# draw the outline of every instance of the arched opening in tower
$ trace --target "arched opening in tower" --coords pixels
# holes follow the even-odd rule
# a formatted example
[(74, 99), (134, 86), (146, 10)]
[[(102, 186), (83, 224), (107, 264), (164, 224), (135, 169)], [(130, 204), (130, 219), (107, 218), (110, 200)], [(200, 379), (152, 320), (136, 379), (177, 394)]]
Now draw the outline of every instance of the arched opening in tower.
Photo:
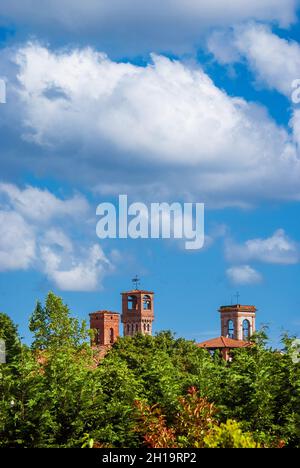
[(250, 339), (250, 324), (249, 320), (245, 319), (243, 322), (243, 340), (246, 341)]
[(146, 310), (151, 310), (151, 297), (149, 295), (145, 295), (143, 298), (143, 309)]
[(235, 329), (233, 320), (229, 320), (227, 324), (227, 335), (228, 337), (233, 339), (235, 335)]

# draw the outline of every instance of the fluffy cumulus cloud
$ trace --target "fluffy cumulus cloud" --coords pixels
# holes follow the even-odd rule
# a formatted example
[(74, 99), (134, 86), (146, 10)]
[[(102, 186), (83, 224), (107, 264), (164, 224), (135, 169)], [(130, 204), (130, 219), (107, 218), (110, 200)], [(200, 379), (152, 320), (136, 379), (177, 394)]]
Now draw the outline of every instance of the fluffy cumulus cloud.
[[(191, 196), (216, 205), (245, 205), (262, 198), (300, 199), (300, 164), (294, 140), (285, 129), (277, 126), (262, 107), (239, 98), (231, 97), (217, 87), (200, 66), (173, 61), (163, 56), (153, 56), (153, 61), (145, 67), (111, 61), (106, 55), (88, 49), (54, 52), (35, 43), (18, 50), (14, 57), (18, 69), (17, 94), (22, 122), (22, 137), (25, 142), (41, 149), (35, 163), (50, 168), (58, 161), (68, 177), (67, 168), (76, 163), (83, 170), (71, 172), (73, 177), (86, 177), (95, 187), (97, 180), (104, 188), (109, 174), (110, 190), (139, 186), (138, 180), (153, 194)], [(126, 175), (121, 167), (127, 167)], [(45, 153), (52, 156), (45, 159)], [(129, 164), (133, 171), (128, 171)]]
[[(300, 43), (282, 38), (273, 33), (269, 26), (260, 24), (251, 23), (244, 25), (236, 26), (230, 30), (226, 29), (214, 31), (210, 36), (208, 40), (208, 48), (214, 55), (217, 60), (224, 65), (241, 61), (245, 61), (248, 67), (252, 70), (256, 83), (261, 87), (268, 89), (275, 90), (288, 98), (292, 104), (299, 104), (300, 96)], [(298, 107), (294, 107), (292, 111), (292, 116), (290, 121), (290, 125), (294, 142), (299, 148), (300, 142), (300, 112)]]
[(133, 0), (53, 0), (44, 0), (42, 9), (39, 0), (1, 0), (0, 11), (0, 24), (22, 25), (22, 31), (26, 30), (44, 36), (53, 38), (93, 40), (100, 44), (107, 46), (126, 54), (157, 50), (186, 50), (198, 42), (203, 32), (213, 26), (221, 26), (249, 20), (255, 20), (275, 22), (285, 27), (295, 20), (296, 0), (253, 0), (249, 2), (242, 0), (212, 0), (208, 1), (190, 0), (153, 0), (149, 1)]
[(21, 189), (13, 184), (0, 183), (0, 199), (3, 203), (7, 202), (12, 208), (14, 210), (26, 218), (35, 221), (42, 222), (51, 220), (52, 217), (63, 218), (66, 216), (75, 218), (85, 216), (89, 211), (89, 206), (85, 198), (80, 195), (77, 195), (69, 199), (63, 200), (57, 197), (47, 190), (42, 190), (35, 187), (29, 186), (24, 189)]
[(253, 268), (248, 265), (239, 265), (241, 266), (236, 266), (229, 268), (226, 272), (227, 276), (231, 283), (238, 285), (244, 285), (257, 284), (263, 281), (262, 275)]
[[(70, 291), (91, 291), (99, 288), (104, 275), (112, 269), (112, 265), (99, 245), (77, 240), (72, 237), (72, 232), (67, 232), (68, 219), (71, 219), (71, 226), (76, 227), (76, 220), (86, 221), (89, 215), (89, 207), (87, 201), (79, 195), (68, 199), (59, 198), (48, 191), (29, 186), (23, 189), (11, 184), (0, 184), (0, 271), (24, 270), (35, 269), (45, 274), (52, 283), (61, 290)], [(62, 217), (64, 221), (64, 230), (61, 226)]]
[(22, 216), (15, 212), (3, 210), (0, 209), (0, 271), (25, 270), (29, 268), (33, 263), (36, 257), (36, 241), (34, 232), (30, 225), (26, 223)]
[(208, 48), (213, 53), (217, 60), (223, 64), (235, 62), (246, 59), (248, 65), (254, 73), (256, 81), (271, 89), (275, 89), (290, 99), (292, 94), (292, 83), (299, 77), (300, 61), (300, 46), (297, 42), (281, 38), (273, 33), (269, 26), (255, 23), (252, 23), (240, 26), (236, 26), (229, 30), (218, 30), (213, 32), (208, 40)]
[(227, 260), (234, 262), (252, 262), (250, 261), (286, 265), (295, 264), (300, 262), (300, 245), (288, 237), (284, 230), (278, 229), (271, 237), (263, 239), (259, 238), (249, 240), (242, 244), (237, 244), (232, 241), (228, 241), (226, 245), (226, 251), (225, 251)]
[(65, 251), (63, 255), (55, 250), (57, 243), (50, 245), (42, 245), (40, 251), (46, 273), (56, 286), (65, 291), (93, 291), (98, 289), (104, 274), (111, 269), (111, 265), (100, 246), (96, 244), (88, 249), (84, 249), (80, 259), (76, 258), (78, 254), (74, 253), (73, 249)]

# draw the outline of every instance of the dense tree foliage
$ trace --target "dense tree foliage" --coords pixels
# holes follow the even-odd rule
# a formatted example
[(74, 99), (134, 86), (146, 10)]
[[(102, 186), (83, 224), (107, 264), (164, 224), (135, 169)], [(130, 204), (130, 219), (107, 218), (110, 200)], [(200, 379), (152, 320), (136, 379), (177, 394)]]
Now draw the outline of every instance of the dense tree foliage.
[(254, 347), (235, 350), (232, 362), (227, 364), (216, 352), (213, 357), (205, 350), (196, 347), (193, 342), (174, 337), (171, 332), (162, 332), (153, 337), (139, 335), (119, 339), (102, 360), (97, 359), (97, 351), (89, 347), (90, 335), (84, 324), (71, 317), (68, 309), (61, 299), (50, 293), (44, 305), (38, 304), (30, 320), (30, 329), (34, 335), (31, 349), (20, 345), (15, 328), (9, 319), (0, 317), (0, 331), (9, 342), (10, 358), (8, 364), (0, 365), (0, 447), (77, 447), (94, 445), (100, 447), (236, 447), (276, 446), (300, 447), (300, 365), (292, 359), (291, 339), (283, 337), (284, 353), (269, 349), (263, 332), (254, 337)]
[(3, 313), (0, 313), (0, 339), (4, 340), (6, 347), (6, 358), (7, 362), (11, 362), (14, 358), (16, 356), (20, 354), (21, 348), (20, 339), (18, 333), (17, 327), (12, 321), (9, 316)]
[(191, 387), (185, 397), (180, 397), (178, 401), (179, 407), (177, 412), (171, 423), (168, 424), (161, 408), (156, 405), (152, 407), (142, 402), (135, 402), (137, 407), (140, 420), (136, 430), (142, 435), (144, 442), (148, 448), (255, 448), (262, 447), (254, 439), (252, 434), (243, 433), (240, 424), (235, 421), (228, 420), (226, 423), (219, 424), (215, 416), (217, 412), (216, 408), (204, 398), (200, 397), (195, 387)]

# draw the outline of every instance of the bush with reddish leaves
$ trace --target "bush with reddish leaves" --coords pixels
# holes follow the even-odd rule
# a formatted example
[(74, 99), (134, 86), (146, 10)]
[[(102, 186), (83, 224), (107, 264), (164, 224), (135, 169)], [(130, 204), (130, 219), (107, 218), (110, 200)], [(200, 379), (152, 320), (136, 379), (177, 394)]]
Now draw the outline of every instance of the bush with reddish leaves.
[(251, 434), (242, 432), (240, 425), (234, 421), (229, 421), (225, 424), (219, 425), (216, 418), (217, 411), (214, 405), (208, 402), (207, 399), (200, 397), (195, 387), (190, 388), (186, 397), (179, 397), (179, 409), (172, 422), (168, 424), (165, 416), (162, 410), (158, 405), (150, 406), (144, 402), (138, 401), (135, 402), (138, 418), (138, 423), (136, 430), (142, 437), (144, 445), (148, 448), (202, 448), (211, 447), (254, 448), (259, 446), (254, 440)]

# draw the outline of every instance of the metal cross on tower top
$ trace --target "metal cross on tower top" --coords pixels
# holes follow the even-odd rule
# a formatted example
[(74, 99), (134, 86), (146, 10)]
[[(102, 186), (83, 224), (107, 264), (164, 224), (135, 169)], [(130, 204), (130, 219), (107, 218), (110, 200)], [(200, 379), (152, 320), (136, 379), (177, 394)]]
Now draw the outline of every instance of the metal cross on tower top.
[(132, 283), (134, 284), (135, 288), (135, 290), (138, 290), (139, 288), (140, 282), (140, 280), (137, 274), (135, 277), (135, 278), (132, 279)]
[(240, 294), (238, 291), (235, 296), (237, 299), (237, 304), (239, 304)]

